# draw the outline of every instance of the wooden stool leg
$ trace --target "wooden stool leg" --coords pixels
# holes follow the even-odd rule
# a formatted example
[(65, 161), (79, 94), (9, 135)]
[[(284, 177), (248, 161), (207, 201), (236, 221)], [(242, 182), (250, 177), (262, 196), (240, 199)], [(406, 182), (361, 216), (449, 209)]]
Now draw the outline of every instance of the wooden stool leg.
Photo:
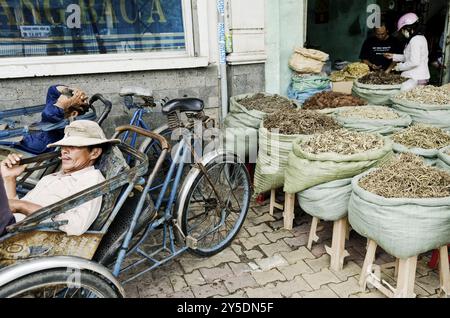
[(276, 201), (275, 202), (276, 196), (276, 191), (274, 188), (272, 191), (271, 189), (270, 204), (270, 208), (269, 212), (272, 217), (274, 214), (275, 205)]
[(398, 279), (399, 267), (400, 263), (400, 259), (397, 258), (395, 262), (395, 267), (394, 276), (397, 280)]
[(415, 298), (416, 296), (414, 293), (414, 287), (416, 271), (417, 263), (417, 256), (406, 259), (400, 259), (399, 264), (399, 270), (398, 274), (397, 287), (393, 297), (397, 298)]
[(287, 193), (285, 195), (285, 201), (283, 217), (284, 217), (284, 228), (287, 230), (292, 230), (293, 228), (294, 215), (295, 203), (295, 199), (296, 195)]
[(344, 218), (334, 222), (333, 229), (332, 244), (331, 248), (325, 245), (326, 252), (331, 256), (330, 268), (335, 271), (339, 271), (343, 270), (344, 258), (350, 255), (345, 249), (345, 245), (347, 230), (347, 218)]
[(376, 248), (377, 250), (377, 244), (376, 242), (372, 240), (368, 240), (367, 249), (366, 255), (365, 258), (360, 277), (359, 284), (365, 291), (366, 287), (366, 283), (367, 271), (369, 267), (371, 267), (374, 262), (375, 258)]
[(440, 287), (442, 291), (446, 296), (450, 296), (450, 271), (449, 266), (448, 247), (446, 246), (439, 248), (440, 254), (439, 268), (440, 274)]
[(312, 248), (313, 241), (314, 242), (318, 242), (319, 238), (317, 235), (317, 227), (320, 221), (317, 217), (313, 217), (311, 226), (309, 236), (307, 247), (310, 251)]
[(350, 234), (353, 229), (352, 228), (349, 222), (348, 223), (348, 218), (345, 220), (347, 220), (346, 223), (347, 221), (346, 236), (346, 240), (349, 240), (350, 238)]

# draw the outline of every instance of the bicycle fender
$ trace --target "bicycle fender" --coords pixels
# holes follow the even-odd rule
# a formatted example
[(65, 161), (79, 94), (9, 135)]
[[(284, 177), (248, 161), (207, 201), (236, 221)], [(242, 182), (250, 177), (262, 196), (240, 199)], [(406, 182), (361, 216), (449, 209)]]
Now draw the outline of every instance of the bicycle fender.
[(95, 273), (113, 285), (120, 294), (125, 298), (125, 291), (119, 282), (106, 267), (92, 261), (80, 258), (67, 256), (57, 256), (55, 257), (48, 257), (36, 259), (12, 265), (0, 270), (0, 288), (5, 285), (14, 281), (15, 280), (28, 275), (45, 270), (65, 268), (69, 271), (78, 270), (88, 270)]

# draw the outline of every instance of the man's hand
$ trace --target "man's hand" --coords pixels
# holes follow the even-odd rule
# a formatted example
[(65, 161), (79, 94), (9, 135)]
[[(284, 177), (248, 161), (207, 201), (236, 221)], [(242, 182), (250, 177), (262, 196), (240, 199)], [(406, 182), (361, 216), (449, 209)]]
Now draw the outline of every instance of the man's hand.
[(6, 180), (7, 179), (13, 179), (15, 180), (18, 176), (22, 174), (26, 168), (26, 165), (20, 165), (21, 158), (23, 155), (16, 154), (12, 153), (14, 154), (9, 154), (7, 158), (6, 158), (0, 163), (1, 173), (2, 177)]
[(390, 53), (385, 53), (384, 56), (386, 59), (393, 60), (394, 56), (394, 54)]
[(74, 89), (74, 93), (72, 97), (70, 99), (70, 106), (75, 105), (88, 105), (88, 99), (89, 99), (85, 92), (82, 91), (78, 89)]
[(377, 65), (373, 64), (372, 63), (371, 68), (376, 71), (377, 71), (382, 69), (382, 66)]

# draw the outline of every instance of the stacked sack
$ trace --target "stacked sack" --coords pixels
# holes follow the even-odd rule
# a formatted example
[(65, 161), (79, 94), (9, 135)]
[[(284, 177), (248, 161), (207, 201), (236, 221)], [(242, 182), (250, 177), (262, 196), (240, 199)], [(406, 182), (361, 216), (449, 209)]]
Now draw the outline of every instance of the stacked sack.
[(446, 245), (450, 243), (450, 215), (449, 211), (450, 201), (450, 173), (426, 165), (421, 158), (411, 154), (403, 154), (398, 158), (381, 168), (372, 170), (354, 178), (352, 182), (352, 193), (349, 205), (349, 222), (353, 229), (361, 235), (374, 241), (389, 254), (400, 259), (407, 259)]
[(440, 87), (430, 86), (419, 86), (410, 91), (401, 93), (392, 97), (392, 107), (399, 111), (410, 115), (414, 123), (422, 123), (435, 126), (446, 130), (450, 130), (450, 91)]
[(394, 143), (393, 148), (396, 153), (411, 153), (422, 157), (428, 165), (434, 165), (437, 163), (440, 150), (450, 145), (450, 133), (444, 130), (435, 127), (422, 124), (416, 124), (405, 130), (395, 133), (391, 137)]
[(447, 147), (440, 150), (438, 156), (438, 160), (436, 166), (436, 167), (446, 170), (450, 172), (450, 147)]
[(319, 74), (296, 74), (292, 76), (291, 83), (288, 89), (288, 97), (297, 101), (302, 104), (309, 98), (314, 95), (321, 92), (331, 90), (331, 85), (330, 81), (327, 76)]
[(296, 102), (281, 96), (264, 93), (248, 94), (235, 96), (230, 99), (230, 111), (224, 121), (225, 137), (225, 146), (227, 150), (237, 153), (244, 161), (244, 156), (250, 156), (250, 159), (256, 158), (258, 149), (258, 131), (262, 121), (267, 115), (277, 111), (282, 108), (298, 108), (299, 106)]
[(285, 174), (285, 181), (284, 192), (289, 193), (297, 193), (300, 205), (304, 211), (313, 216), (326, 221), (337, 221), (346, 216), (348, 203), (351, 192), (351, 178), (388, 160), (392, 155), (392, 143), (389, 139), (376, 134), (359, 133), (343, 129), (336, 131), (328, 132), (311, 136), (301, 137), (293, 143), (293, 151), (289, 154), (288, 163)]
[(407, 79), (396, 74), (387, 74), (382, 71), (380, 72), (372, 72), (356, 80), (352, 88), (352, 95), (365, 99), (372, 105), (391, 105), (391, 97), (392, 97), (400, 93), (402, 83), (404, 83)]
[(302, 48), (300, 47), (295, 49), (295, 51), (289, 61), (289, 67), (298, 73), (305, 74), (317, 74), (321, 73), (326, 61), (329, 59), (329, 55), (323, 52), (317, 50)]
[(284, 176), (285, 168), (287, 164), (288, 156), (292, 149), (292, 144), (298, 137), (324, 132), (330, 130), (336, 130), (340, 128), (336, 121), (329, 116), (321, 114), (315, 111), (287, 109), (285, 109), (268, 116), (263, 122), (259, 131), (259, 152), (256, 166), (254, 186), (256, 194), (267, 192), (271, 190), (281, 188), (284, 184)]
[(323, 52), (317, 50), (302, 48), (297, 48), (289, 60), (289, 67), (297, 73), (292, 76), (288, 91), (288, 97), (296, 100), (301, 104), (310, 97), (317, 93), (330, 90), (331, 88), (331, 83), (326, 74), (321, 73), (327, 60), (329, 59), (329, 55)]
[(396, 111), (388, 107), (378, 106), (369, 106), (347, 107), (338, 108), (333, 114), (334, 118), (345, 128), (354, 131), (370, 133), (378, 133), (382, 135), (390, 135), (396, 132), (404, 129), (410, 126), (412, 122), (411, 116)]

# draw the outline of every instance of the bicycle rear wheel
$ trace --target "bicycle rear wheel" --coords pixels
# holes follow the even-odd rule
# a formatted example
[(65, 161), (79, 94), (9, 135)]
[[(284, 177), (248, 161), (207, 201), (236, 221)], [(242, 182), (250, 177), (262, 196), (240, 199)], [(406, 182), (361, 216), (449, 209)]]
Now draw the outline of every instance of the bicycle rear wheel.
[[(248, 211), (251, 197), (250, 176), (244, 164), (235, 156), (223, 155), (216, 158), (206, 166), (207, 175), (201, 171), (194, 181), (187, 195), (181, 217), (181, 227), (186, 236), (192, 238), (197, 242), (197, 246), (190, 251), (201, 256), (210, 256), (218, 253), (231, 244), (243, 224)], [(214, 185), (215, 191), (210, 184)]]

